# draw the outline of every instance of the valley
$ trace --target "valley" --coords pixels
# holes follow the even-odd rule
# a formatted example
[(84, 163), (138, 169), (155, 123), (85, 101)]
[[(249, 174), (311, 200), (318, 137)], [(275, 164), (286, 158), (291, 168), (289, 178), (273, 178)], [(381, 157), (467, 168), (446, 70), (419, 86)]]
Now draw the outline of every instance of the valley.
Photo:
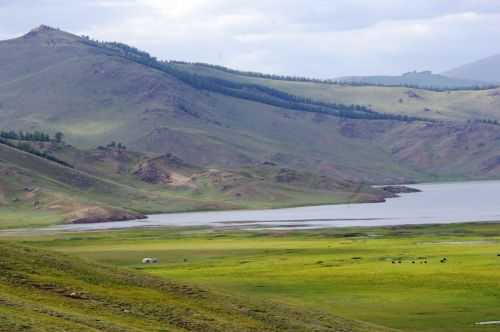
[[(121, 42), (98, 40), (42, 25), (19, 37), (0, 41), (0, 330), (4, 332), (102, 331), (113, 332), (163, 331), (342, 332), (412, 331), (417, 332), (498, 331), (500, 287), (500, 227), (496, 200), (500, 175), (500, 91), (496, 69), (485, 70), (496, 56), (437, 75), (427, 71), (396, 75), (352, 76), (341, 79), (319, 79), (242, 71), (215, 65), (163, 59)], [(113, 1), (103, 7), (122, 6)]]
[[(0, 278), (1, 290), (7, 288), (7, 303), (20, 303), (0, 310), (0, 323), (5, 315), (27, 309), (39, 313), (25, 324), (38, 331), (34, 324), (50, 324), (42, 319), (49, 314), (32, 307), (23, 290), (34, 288), (40, 303), (49, 307), (62, 303), (72, 311), (53, 320), (53, 327), (72, 321), (83, 311), (92, 318), (101, 317), (100, 329), (107, 331), (113, 328), (103, 322), (112, 322), (128, 332), (122, 324), (127, 323), (130, 329), (148, 324), (147, 331), (154, 331), (162, 310), (170, 310), (161, 323), (179, 325), (188, 330), (195, 330), (210, 316), (210, 331), (233, 330), (228, 320), (238, 325), (238, 330), (277, 331), (406, 331), (496, 331), (496, 326), (476, 326), (477, 322), (497, 320), (498, 316), (500, 226), (494, 223), (376, 228), (339, 228), (303, 231), (227, 231), (202, 228), (174, 228), (92, 232), (10, 238), (26, 248), (1, 243), (2, 252), (9, 254), (8, 259), (18, 256), (34, 259), (37, 252), (43, 252), (43, 274), (31, 272), (22, 259), (8, 270), (23, 277), (24, 282), (16, 286), (17, 294), (9, 294), (9, 280)], [(156, 257), (159, 264), (145, 265), (141, 263), (142, 257)], [(65, 266), (63, 274), (45, 268), (46, 264)], [(158, 309), (150, 310), (150, 302), (158, 296), (162, 296)], [(5, 301), (6, 294), (0, 291), (0, 301)], [(123, 287), (132, 287), (133, 291), (124, 292)], [(68, 297), (74, 291), (80, 298)], [(4, 255), (0, 263), (9, 264)], [(175, 309), (165, 307), (175, 303)], [(139, 307), (138, 300), (146, 302)]]

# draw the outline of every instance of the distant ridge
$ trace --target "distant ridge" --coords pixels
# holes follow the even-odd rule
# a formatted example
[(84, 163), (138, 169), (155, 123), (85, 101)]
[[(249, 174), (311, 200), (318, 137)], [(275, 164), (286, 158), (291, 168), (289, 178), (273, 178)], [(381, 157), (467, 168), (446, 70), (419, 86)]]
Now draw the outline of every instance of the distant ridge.
[(442, 74), (447, 76), (460, 79), (473, 80), (484, 81), (482, 82), (500, 83), (500, 53), (471, 63), (466, 64), (448, 71)]
[(468, 90), (491, 88), (495, 87), (494, 85), (478, 80), (455, 78), (448, 77), (440, 74), (435, 74), (430, 71), (422, 71), (420, 72), (415, 71), (396, 76), (351, 76), (338, 78), (337, 81), (344, 84), (367, 85), (392, 86), (403, 86), (436, 90), (470, 89)]

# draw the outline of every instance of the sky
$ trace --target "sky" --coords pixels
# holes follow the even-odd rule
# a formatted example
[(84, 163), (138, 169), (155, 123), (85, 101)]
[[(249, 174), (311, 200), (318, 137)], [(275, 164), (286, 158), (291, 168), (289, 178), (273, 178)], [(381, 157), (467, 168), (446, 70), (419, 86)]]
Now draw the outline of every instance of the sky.
[(17, 37), (42, 24), (55, 27), (80, 35), (88, 35), (95, 39), (123, 42), (144, 50), (161, 59), (211, 63), (239, 69), (269, 73), (324, 78), (333, 78), (350, 75), (395, 75), (414, 70), (431, 70), (438, 73), (462, 64), (500, 53), (500, 0), (256, 0), (4, 0), (0, 0), (0, 40)]

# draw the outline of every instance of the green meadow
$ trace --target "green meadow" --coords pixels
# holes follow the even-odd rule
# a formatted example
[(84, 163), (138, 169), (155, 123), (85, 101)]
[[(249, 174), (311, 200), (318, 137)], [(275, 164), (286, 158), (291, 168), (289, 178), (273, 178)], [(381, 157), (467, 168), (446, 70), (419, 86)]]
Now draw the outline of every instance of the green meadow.
[[(384, 228), (336, 229), (309, 231), (260, 231), (248, 232), (199, 229), (168, 229), (81, 233), (19, 239), (30, 245), (75, 255), (89, 261), (133, 269), (168, 280), (190, 284), (222, 294), (232, 295), (257, 301), (270, 301), (283, 304), (305, 312), (313, 311), (406, 331), (500, 331), (500, 325), (478, 326), (476, 322), (500, 320), (500, 224), (466, 224), (462, 225), (423, 226)], [(146, 266), (140, 263), (143, 257), (158, 257), (159, 264)]]

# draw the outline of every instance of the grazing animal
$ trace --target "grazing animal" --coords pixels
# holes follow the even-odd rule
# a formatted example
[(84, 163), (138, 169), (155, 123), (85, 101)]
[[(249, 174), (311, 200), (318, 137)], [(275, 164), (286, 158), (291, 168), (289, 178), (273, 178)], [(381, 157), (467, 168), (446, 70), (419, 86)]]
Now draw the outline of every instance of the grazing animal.
[(158, 263), (158, 259), (154, 258), (144, 258), (142, 261), (143, 264), (154, 264)]

